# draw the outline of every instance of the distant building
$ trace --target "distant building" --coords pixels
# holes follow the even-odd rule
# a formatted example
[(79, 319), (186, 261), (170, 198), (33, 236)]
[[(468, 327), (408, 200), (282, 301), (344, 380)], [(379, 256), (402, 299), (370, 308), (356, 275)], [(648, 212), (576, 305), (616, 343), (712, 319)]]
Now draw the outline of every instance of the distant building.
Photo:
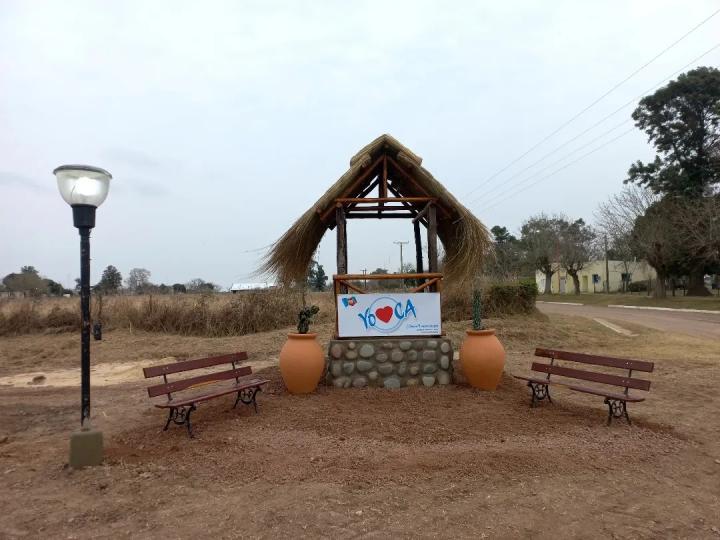
[(231, 287), (230, 286), (230, 291), (235, 294), (236, 293), (246, 291), (251, 291), (269, 289), (275, 288), (275, 284), (268, 282), (257, 282), (255, 283), (233, 283)]
[[(621, 292), (627, 289), (627, 285), (634, 282), (645, 282), (656, 279), (656, 272), (644, 261), (631, 261), (627, 262), (614, 260), (608, 261), (609, 287), (610, 292)], [(601, 293), (605, 291), (606, 271), (605, 260), (597, 260), (586, 263), (584, 268), (578, 272), (581, 293)], [(558, 263), (554, 267), (560, 269), (553, 274), (551, 281), (551, 293), (556, 294), (570, 294), (575, 293), (573, 279)], [(545, 284), (546, 278), (544, 273), (536, 271), (536, 280), (538, 289), (541, 294), (545, 291)]]

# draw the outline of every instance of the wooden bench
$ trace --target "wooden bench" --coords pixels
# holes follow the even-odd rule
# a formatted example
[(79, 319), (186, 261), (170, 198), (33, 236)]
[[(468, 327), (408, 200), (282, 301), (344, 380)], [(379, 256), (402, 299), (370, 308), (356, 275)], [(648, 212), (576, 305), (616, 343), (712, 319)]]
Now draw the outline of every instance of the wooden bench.
[[(193, 437), (190, 419), (191, 413), (196, 410), (196, 404), (228, 394), (238, 393), (233, 408), (240, 402), (248, 405), (252, 404), (257, 414), (256, 395), (269, 380), (256, 378), (248, 379), (239, 379), (252, 373), (251, 366), (236, 367), (238, 363), (248, 359), (246, 351), (231, 354), (172, 363), (143, 369), (145, 378), (163, 376), (163, 383), (151, 386), (147, 390), (150, 398), (166, 394), (168, 401), (155, 404), (155, 407), (169, 409), (168, 418), (163, 430), (167, 430), (172, 421), (177, 425), (186, 425), (189, 436)], [(229, 363), (232, 369), (193, 376), (172, 382), (168, 382), (168, 375), (209, 368)], [(215, 386), (203, 393), (177, 398), (173, 394), (183, 391), (234, 379), (231, 385)]]
[[(627, 423), (631, 424), (627, 409), (627, 402), (640, 402), (645, 400), (644, 395), (630, 394), (629, 389), (646, 391), (650, 390), (650, 381), (631, 377), (634, 371), (651, 373), (655, 367), (653, 362), (616, 358), (541, 348), (537, 348), (534, 356), (549, 358), (550, 363), (532, 362), (531, 371), (544, 374), (544, 376), (515, 376), (515, 378), (527, 381), (532, 393), (530, 406), (534, 407), (537, 403), (545, 399), (552, 403), (549, 386), (558, 385), (580, 392), (605, 397), (604, 403), (608, 406), (608, 426), (614, 418), (626, 417)], [(593, 366), (600, 366), (628, 370), (626, 375), (609, 374), (595, 371), (588, 371), (557, 364), (556, 361), (573, 362)], [(614, 387), (623, 387), (624, 391), (578, 385), (573, 380), (586, 381)], [(551, 379), (552, 374), (556, 377)]]

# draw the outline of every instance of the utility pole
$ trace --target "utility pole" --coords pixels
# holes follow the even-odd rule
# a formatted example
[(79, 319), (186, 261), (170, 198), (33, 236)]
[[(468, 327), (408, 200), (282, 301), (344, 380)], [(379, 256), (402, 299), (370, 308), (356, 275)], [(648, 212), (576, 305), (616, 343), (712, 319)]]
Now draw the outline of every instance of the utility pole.
[[(367, 279), (364, 277), (364, 287), (367, 291)], [(363, 276), (367, 276), (367, 269), (365, 268), (366, 269), (362, 269)]]
[(608, 293), (610, 292), (609, 273), (608, 250), (608, 238), (606, 233), (604, 236), (605, 261), (605, 278), (606, 276), (605, 283), (605, 292)]
[(408, 244), (409, 244), (409, 241), (396, 241), (392, 243), (399, 245), (400, 247), (400, 273), (404, 272), (403, 265), (403, 245)]

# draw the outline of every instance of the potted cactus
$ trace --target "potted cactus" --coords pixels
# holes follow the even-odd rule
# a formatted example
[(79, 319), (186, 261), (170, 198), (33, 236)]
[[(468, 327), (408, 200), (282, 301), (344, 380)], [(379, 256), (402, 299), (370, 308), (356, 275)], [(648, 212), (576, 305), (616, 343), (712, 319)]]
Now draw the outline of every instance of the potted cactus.
[(460, 349), (460, 364), (465, 375), (471, 386), (485, 390), (495, 390), (501, 379), (505, 362), (505, 350), (495, 334), (495, 329), (485, 329), (482, 319), (482, 292), (476, 288), (473, 292), (473, 329), (465, 331), (467, 335)]
[(279, 365), (283, 380), (289, 392), (293, 394), (301, 394), (310, 393), (314, 391), (325, 369), (325, 355), (317, 339), (317, 333), (309, 333), (311, 321), (319, 311), (318, 306), (303, 306), (298, 315), (297, 333), (290, 333), (280, 353), (279, 360)]

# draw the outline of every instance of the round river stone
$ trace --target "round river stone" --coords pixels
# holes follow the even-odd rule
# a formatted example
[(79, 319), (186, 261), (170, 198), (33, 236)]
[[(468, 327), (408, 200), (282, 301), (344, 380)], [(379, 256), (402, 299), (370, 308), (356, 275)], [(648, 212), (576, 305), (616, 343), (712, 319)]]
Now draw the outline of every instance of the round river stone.
[(373, 356), (375, 352), (374, 346), (366, 343), (361, 346), (359, 351), (360, 357), (365, 358), (369, 358)]

